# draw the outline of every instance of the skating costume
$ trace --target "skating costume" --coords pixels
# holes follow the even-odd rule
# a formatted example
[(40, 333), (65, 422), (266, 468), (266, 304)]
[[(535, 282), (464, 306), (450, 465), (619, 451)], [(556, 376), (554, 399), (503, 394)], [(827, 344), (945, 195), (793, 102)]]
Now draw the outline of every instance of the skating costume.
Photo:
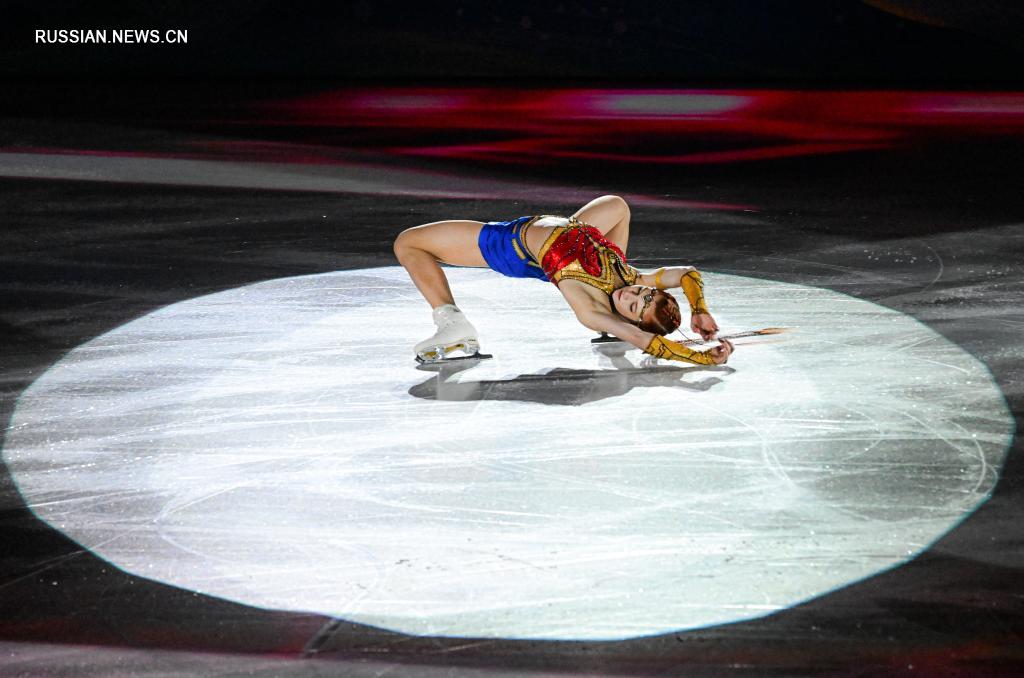
[(528, 227), (541, 216), (525, 216), (510, 221), (485, 223), (478, 237), (478, 245), (485, 260), (491, 269), (510, 277), (526, 278), (531, 277), (546, 281), (548, 279), (541, 267), (530, 254), (523, 240), (523, 235)]
[[(549, 279), (556, 284), (565, 279), (578, 280), (601, 290), (610, 295), (618, 286), (616, 276), (628, 286), (634, 284), (640, 272), (628, 264), (621, 250), (597, 229), (570, 216), (568, 226), (555, 228), (542, 247), (540, 253), (541, 264)], [(715, 364), (710, 352), (693, 350), (677, 342), (655, 335), (644, 351), (658, 358), (708, 365)], [(702, 294), (702, 282), (698, 273), (693, 271), (683, 279), (683, 288), (694, 313), (707, 311)]]
[(568, 225), (555, 227), (540, 249), (539, 256), (543, 271), (549, 280), (556, 285), (563, 280), (576, 280), (599, 289), (609, 295), (620, 286), (619, 279), (627, 286), (634, 284), (640, 272), (628, 264), (620, 248), (608, 239), (596, 228), (570, 216)]

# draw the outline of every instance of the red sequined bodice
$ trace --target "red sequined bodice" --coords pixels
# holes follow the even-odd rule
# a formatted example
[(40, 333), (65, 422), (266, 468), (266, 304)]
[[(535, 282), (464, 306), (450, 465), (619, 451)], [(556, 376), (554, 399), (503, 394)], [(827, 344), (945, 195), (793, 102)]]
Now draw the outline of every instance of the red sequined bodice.
[(556, 227), (541, 248), (541, 265), (549, 280), (557, 285), (561, 280), (568, 279), (578, 280), (610, 294), (618, 287), (619, 277), (627, 286), (634, 283), (638, 272), (626, 262), (624, 254), (617, 245), (604, 237), (600, 230), (570, 216), (568, 226)]

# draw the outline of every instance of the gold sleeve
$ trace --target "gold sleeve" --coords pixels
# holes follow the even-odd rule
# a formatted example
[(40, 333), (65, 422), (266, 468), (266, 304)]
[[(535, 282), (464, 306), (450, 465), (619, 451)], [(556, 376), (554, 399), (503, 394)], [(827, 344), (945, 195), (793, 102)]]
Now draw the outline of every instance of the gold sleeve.
[(714, 361), (709, 351), (694, 351), (681, 344), (657, 335), (655, 335), (644, 352), (657, 358), (695, 363), (705, 365), (715, 365)]
[(703, 295), (703, 282), (700, 273), (696, 270), (691, 270), (682, 276), (680, 284), (689, 303), (692, 314), (705, 314), (709, 313)]

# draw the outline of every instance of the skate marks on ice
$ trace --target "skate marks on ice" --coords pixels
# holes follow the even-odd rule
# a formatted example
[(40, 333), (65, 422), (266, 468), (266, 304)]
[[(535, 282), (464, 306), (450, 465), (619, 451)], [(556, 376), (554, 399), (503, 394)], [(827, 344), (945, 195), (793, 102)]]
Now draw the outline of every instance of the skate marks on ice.
[[(477, 270), (451, 269), (452, 288), (493, 359), (445, 376), (444, 387), (479, 392), (511, 379), (511, 399), (430, 400), (410, 394), (424, 378), (412, 365), (412, 345), (433, 331), (429, 310), (399, 267), (272, 280), (177, 303), (126, 324), (70, 352), (23, 393), (10, 425), (3, 455), (27, 503), (42, 519), (123, 570), (188, 589), (266, 608), (309, 611), (416, 635), (613, 640), (759, 617), (906, 562), (983, 503), (998, 477), (1013, 421), (982, 363), (908, 316), (828, 290), (707, 272), (708, 299), (723, 332), (781, 324), (798, 329), (780, 343), (739, 346), (725, 371), (713, 373), (669, 362), (640, 368), (641, 353), (597, 353), (553, 286)], [(563, 403), (543, 401), (544, 382), (529, 375), (548, 375)], [(625, 389), (611, 383), (648, 377), (656, 381)], [(592, 400), (573, 380), (605, 390)], [(681, 387), (709, 379), (719, 380), (706, 390)]]

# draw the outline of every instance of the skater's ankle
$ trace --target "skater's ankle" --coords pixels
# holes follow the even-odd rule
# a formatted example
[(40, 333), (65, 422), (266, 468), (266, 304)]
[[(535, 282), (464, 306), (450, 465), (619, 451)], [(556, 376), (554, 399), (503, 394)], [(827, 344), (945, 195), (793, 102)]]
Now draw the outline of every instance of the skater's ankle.
[(461, 310), (454, 304), (445, 304), (434, 308), (432, 314), (435, 319), (446, 317), (455, 317), (464, 316)]

